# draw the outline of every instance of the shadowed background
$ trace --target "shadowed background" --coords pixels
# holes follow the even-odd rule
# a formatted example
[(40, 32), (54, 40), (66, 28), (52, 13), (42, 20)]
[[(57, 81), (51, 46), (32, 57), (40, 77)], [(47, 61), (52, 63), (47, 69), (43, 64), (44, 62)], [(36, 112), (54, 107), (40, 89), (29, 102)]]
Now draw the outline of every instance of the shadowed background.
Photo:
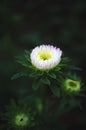
[[(85, 84), (86, 76), (85, 78), (86, 72), (85, 68), (86, 64), (85, 60), (86, 52), (86, 34), (85, 29), (86, 31), (85, 24), (86, 2), (83, 0), (56, 0), (58, 1), (50, 0), (17, 0), (2, 0), (4, 1), (0, 1), (0, 109), (2, 109), (5, 104), (8, 104), (10, 99), (13, 98), (21, 97), (22, 93), (24, 96), (26, 93), (30, 93), (28, 87), (31, 87), (28, 78), (24, 78), (12, 81), (10, 79), (13, 74), (19, 71), (20, 66), (15, 62), (15, 56), (19, 55), (20, 54), (26, 49), (31, 49), (38, 45), (45, 44), (50, 44), (55, 45), (63, 50), (64, 54), (72, 59), (72, 63), (77, 66), (83, 69), (79, 73), (78, 71), (79, 77), (80, 75), (82, 79)], [(80, 124), (84, 127), (86, 118), (86, 113), (84, 109), (86, 109), (84, 107), (83, 112), (79, 113), (79, 115), (81, 120), (79, 120)], [(86, 101), (82, 103), (85, 104)], [(84, 117), (85, 114), (85, 119)]]

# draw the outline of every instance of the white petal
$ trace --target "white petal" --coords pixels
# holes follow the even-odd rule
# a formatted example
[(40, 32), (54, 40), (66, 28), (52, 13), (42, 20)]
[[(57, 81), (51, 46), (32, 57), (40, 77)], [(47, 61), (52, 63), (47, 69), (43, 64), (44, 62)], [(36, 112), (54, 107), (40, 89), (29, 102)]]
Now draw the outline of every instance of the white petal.
[[(35, 47), (32, 51), (30, 55), (31, 61), (33, 65), (37, 68), (41, 70), (51, 69), (57, 66), (61, 60), (62, 50), (61, 52), (60, 48), (57, 48), (51, 45), (42, 45)], [(43, 56), (43, 58), (41, 57)], [(43, 59), (44, 57), (45, 59)], [(44, 56), (43, 55), (44, 54)]]

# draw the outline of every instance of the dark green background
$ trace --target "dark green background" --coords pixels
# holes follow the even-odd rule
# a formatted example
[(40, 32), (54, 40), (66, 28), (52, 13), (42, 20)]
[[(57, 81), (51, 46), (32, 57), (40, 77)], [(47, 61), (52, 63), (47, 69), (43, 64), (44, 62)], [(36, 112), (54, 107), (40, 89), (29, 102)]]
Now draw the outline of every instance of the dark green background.
[[(31, 87), (28, 78), (24, 78), (12, 81), (10, 79), (13, 74), (19, 71), (20, 66), (19, 65), (15, 63), (15, 56), (16, 56), (22, 53), (26, 49), (31, 49), (36, 46), (38, 45), (45, 44), (51, 44), (61, 48), (65, 55), (66, 56), (70, 57), (72, 59), (72, 63), (77, 66), (82, 68), (82, 71), (78, 72), (78, 74), (82, 79), (85, 84), (86, 76), (86, 70), (85, 68), (86, 64), (85, 59), (86, 61), (86, 33), (85, 22), (86, 4), (85, 0), (32, 0), (2, 0), (4, 1), (0, 1), (0, 109), (2, 110), (3, 106), (7, 104), (9, 104), (10, 99), (13, 98), (17, 98), (23, 94), (23, 95), (30, 92), (29, 91), (28, 87)], [(86, 121), (85, 122), (86, 118), (85, 105), (83, 105), (83, 111), (79, 113), (80, 119), (81, 119), (80, 124), (81, 127), (85, 125)], [(86, 104), (86, 100), (85, 99), (82, 104)], [(85, 115), (85, 119), (84, 117), (83, 115)]]

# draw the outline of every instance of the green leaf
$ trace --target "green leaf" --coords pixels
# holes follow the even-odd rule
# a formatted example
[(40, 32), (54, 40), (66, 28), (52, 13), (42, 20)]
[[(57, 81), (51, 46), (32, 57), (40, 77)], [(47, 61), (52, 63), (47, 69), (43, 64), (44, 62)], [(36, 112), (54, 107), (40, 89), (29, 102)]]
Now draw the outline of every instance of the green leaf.
[(41, 78), (40, 82), (44, 83), (45, 84), (50, 85), (50, 80), (46, 77), (42, 78)]
[(40, 86), (40, 82), (36, 81), (34, 81), (34, 83), (32, 85), (33, 90), (37, 90)]
[(72, 97), (72, 98), (68, 100), (68, 106), (67, 111), (71, 111), (70, 110), (77, 106), (78, 107), (81, 109), (82, 109), (82, 107), (79, 100), (76, 99)]
[(57, 67), (55, 67), (54, 70), (56, 71), (60, 71), (61, 69), (61, 67), (59, 66)]
[(33, 71), (35, 72), (30, 73), (29, 76), (32, 77), (37, 77), (35, 78), (42, 76), (43, 74), (43, 72), (39, 72), (35, 70)]
[(82, 69), (78, 67), (73, 66), (75, 65), (70, 65), (69, 68), (73, 70), (82, 71)]
[(18, 56), (17, 58), (16, 56), (16, 62), (20, 64), (25, 67), (29, 68), (29, 62), (25, 59), (26, 58), (22, 56)]
[(11, 79), (13, 80), (14, 79), (21, 78), (19, 77), (25, 76), (29, 76), (24, 72), (21, 72), (14, 74)]
[(64, 57), (63, 59), (62, 57), (62, 64), (65, 63), (67, 63), (71, 61), (72, 60), (68, 57)]
[(49, 76), (54, 79), (56, 79), (56, 75), (53, 73), (49, 73)]
[(26, 63), (22, 61), (17, 61), (18, 63), (27, 68), (29, 68), (29, 65)]
[(60, 97), (60, 90), (55, 84), (54, 86), (50, 86), (50, 88), (52, 92), (54, 95), (54, 96), (59, 97)]
[(59, 116), (63, 115), (66, 111), (66, 109), (67, 101), (62, 99), (59, 104), (57, 110), (58, 111), (54, 114), (59, 117)]
[(25, 49), (25, 54), (28, 55), (30, 55), (30, 51), (26, 50)]
[(30, 57), (30, 52), (26, 50), (25, 51), (25, 55), (26, 61), (27, 59), (30, 63), (31, 62)]

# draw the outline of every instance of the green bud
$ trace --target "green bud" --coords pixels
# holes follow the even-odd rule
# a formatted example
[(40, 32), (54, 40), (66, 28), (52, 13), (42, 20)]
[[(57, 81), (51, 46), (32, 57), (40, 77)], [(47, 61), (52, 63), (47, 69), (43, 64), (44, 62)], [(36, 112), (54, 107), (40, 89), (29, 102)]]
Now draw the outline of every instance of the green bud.
[(81, 84), (79, 80), (65, 79), (63, 84), (62, 89), (69, 94), (75, 94), (79, 93), (81, 88)]
[(14, 124), (15, 122), (15, 125), (23, 127), (23, 126), (27, 126), (27, 125), (29, 122), (30, 121), (28, 116), (26, 114), (22, 113), (21, 114), (17, 114), (15, 117)]

